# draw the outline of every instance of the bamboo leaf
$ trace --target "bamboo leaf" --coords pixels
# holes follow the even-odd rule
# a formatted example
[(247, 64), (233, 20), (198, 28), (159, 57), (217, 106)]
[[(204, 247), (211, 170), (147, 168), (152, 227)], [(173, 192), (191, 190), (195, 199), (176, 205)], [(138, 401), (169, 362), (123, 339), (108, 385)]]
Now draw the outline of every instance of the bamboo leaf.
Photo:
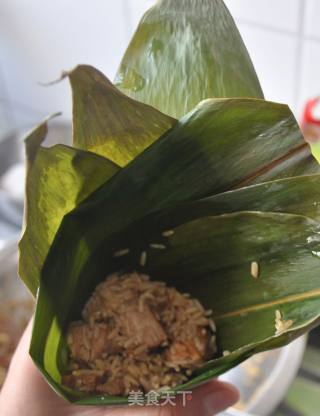
[[(167, 243), (167, 250), (149, 250), (146, 271), (155, 279), (160, 279), (184, 292), (188, 292), (199, 299), (208, 308), (213, 310), (213, 317), (217, 324), (220, 351), (229, 350), (231, 355), (210, 361), (198, 371), (198, 376), (182, 386), (177, 386), (177, 390), (193, 387), (233, 367), (256, 352), (285, 345), (303, 332), (319, 323), (320, 309), (320, 280), (319, 276), (320, 256), (320, 227), (318, 222), (298, 215), (251, 212), (244, 212), (213, 217), (204, 217), (177, 227)], [(88, 293), (89, 280), (65, 285), (63, 296), (56, 284), (45, 279), (41, 284), (37, 308), (31, 354), (44, 370), (49, 372), (54, 384), (59, 386), (60, 379), (65, 363), (63, 343), (63, 324), (78, 310)], [(120, 398), (75, 396), (60, 388), (69, 400), (85, 404), (124, 403), (126, 399)], [(292, 325), (281, 334), (276, 334), (275, 318), (278, 309), (284, 321), (293, 320)], [(122, 259), (122, 269), (136, 268), (138, 259), (134, 256)], [(257, 279), (250, 274), (251, 261), (259, 261), (260, 272)], [(112, 271), (112, 262), (107, 262), (103, 269), (106, 274)], [(82, 250), (89, 249), (82, 240)], [(77, 293), (77, 298), (73, 299), (73, 293)], [(69, 318), (65, 316), (67, 310)]]
[[(118, 221), (108, 221), (107, 227), (115, 232), (118, 226), (123, 227), (152, 212), (177, 203), (189, 201), (239, 188), (243, 184), (257, 183), (268, 174), (268, 178), (282, 177), (287, 169), (292, 169), (297, 163), (296, 156), (300, 151), (304, 152), (307, 145), (303, 141), (298, 127), (288, 107), (260, 100), (242, 99), (229, 99), (227, 100), (208, 100), (200, 105), (193, 111), (179, 121), (177, 125), (163, 136), (109, 182), (98, 190), (80, 209), (84, 216), (94, 209), (97, 222), (103, 223), (107, 217), (117, 215)], [(113, 204), (117, 204), (117, 213), (114, 212)]]
[[(244, 212), (214, 217), (204, 217), (177, 227), (168, 244), (168, 249), (160, 253), (156, 251), (149, 251), (147, 271), (156, 279), (161, 276), (184, 292), (190, 292), (204, 303), (205, 307), (213, 310), (213, 316), (218, 328), (218, 336), (221, 350), (238, 351), (246, 358), (248, 350), (260, 351), (269, 347), (274, 342), (278, 346), (282, 346), (301, 334), (302, 328), (316, 326), (320, 320), (320, 228), (319, 223), (301, 216), (282, 214), (251, 212)], [(284, 321), (292, 320), (293, 324), (278, 341), (275, 326), (275, 313), (279, 309)], [(258, 261), (260, 272), (257, 279), (252, 276), (250, 270), (252, 261)], [(216, 371), (216, 364), (213, 360), (199, 373), (204, 373), (210, 369)], [(225, 357), (225, 361), (233, 367), (234, 363), (233, 357)]]
[[(68, 276), (69, 288), (66, 279), (61, 280), (64, 293), (75, 290), (78, 279), (87, 278), (93, 285), (100, 277), (101, 271), (111, 259), (106, 254), (110, 249), (117, 250), (121, 241), (110, 243), (113, 238), (150, 214), (177, 204), (199, 199), (207, 195), (213, 195), (239, 186), (240, 182), (258, 181), (260, 167), (264, 166), (263, 172), (272, 171), (276, 165), (285, 162), (287, 168), (293, 149), (300, 148), (301, 136), (295, 120), (286, 106), (278, 105), (261, 100), (239, 99), (207, 101), (181, 120), (177, 125), (94, 193), (63, 219), (58, 235), (53, 243), (42, 274), (48, 282), (51, 278), (57, 284), (56, 276)], [(229, 166), (228, 175), (224, 171), (225, 166)], [(65, 245), (69, 250), (60, 250)], [(278, 169), (274, 176), (278, 176)]]
[(46, 256), (64, 215), (73, 209), (93, 191), (108, 180), (119, 169), (115, 164), (95, 154), (62, 145), (57, 145), (50, 148), (40, 146), (47, 135), (47, 120), (42, 123), (26, 138), (27, 160), (28, 171), (26, 188), (27, 194), (25, 218), (26, 226), (24, 233), (19, 245), (20, 250), (19, 273), (22, 279), (29, 289), (35, 295), (38, 287), (41, 269)]
[[(184, 117), (169, 131), (94, 192), (63, 218), (43, 265), (30, 354), (53, 386), (69, 400), (84, 404), (113, 404), (126, 402), (125, 398), (93, 397), (72, 393), (61, 386), (61, 375), (67, 366), (67, 352), (63, 334), (67, 323), (77, 318), (85, 302), (95, 286), (109, 273), (118, 270), (137, 268), (141, 251), (145, 249), (147, 238), (162, 237), (143, 225), (146, 217), (175, 206), (192, 203), (202, 197), (210, 196), (214, 202), (206, 209), (231, 211), (227, 195), (231, 195), (231, 203), (236, 202), (239, 209), (245, 209), (245, 197), (255, 203), (257, 208), (299, 212), (304, 210), (302, 203), (292, 197), (287, 204), (283, 197), (296, 189), (300, 196), (305, 196), (303, 183), (283, 179), (272, 183), (252, 186), (240, 189), (241, 185), (259, 182), (266, 174), (275, 179), (301, 163), (300, 152), (304, 153), (307, 145), (302, 140), (299, 129), (289, 109), (285, 106), (254, 99), (229, 99), (225, 100), (208, 100)], [(303, 216), (275, 213), (238, 213), (204, 218), (200, 208), (198, 219), (179, 226), (162, 257), (155, 253), (148, 253), (147, 271), (181, 289), (189, 290), (207, 306), (221, 299), (214, 307), (221, 338), (221, 348), (234, 350), (231, 355), (208, 364), (198, 376), (185, 386), (193, 386), (234, 366), (258, 350), (284, 344), (317, 322), (315, 311), (319, 311), (318, 283), (318, 222)], [(275, 313), (275, 308), (254, 306), (273, 301), (274, 290), (278, 290), (278, 296), (285, 320), (292, 316), (296, 323), (289, 335), (275, 337), (271, 315)], [(299, 297), (297, 309), (291, 311), (289, 307), (300, 293), (307, 293), (305, 300), (305, 318), (297, 316), (301, 306)], [(250, 263), (257, 260), (266, 279), (261, 282), (250, 276)], [(315, 201), (319, 202), (317, 187), (318, 175), (309, 175), (309, 180), (305, 179), (310, 191), (315, 191)], [(129, 245), (132, 250), (123, 263), (113, 256), (114, 252)], [(234, 329), (230, 332), (231, 340), (227, 340), (227, 328), (232, 322), (249, 332), (246, 339)], [(273, 204), (265, 202), (257, 203), (259, 193), (272, 194), (278, 198)], [(243, 321), (238, 322), (244, 309), (254, 307), (256, 320), (250, 310)], [(309, 207), (309, 196), (306, 213), (317, 218), (317, 208)], [(259, 322), (259, 331), (252, 330), (253, 322)], [(246, 289), (254, 287), (251, 295)], [(308, 279), (302, 278), (304, 272)]]
[(109, 159), (120, 166), (124, 166), (175, 124), (176, 120), (163, 114), (151, 107), (131, 99), (122, 93), (99, 71), (89, 65), (81, 65), (65, 75), (69, 77), (73, 95), (73, 142), (75, 147), (94, 152)]
[(226, 97), (248, 97), (263, 98), (263, 94), (251, 61), (244, 44), (233, 20), (222, 0), (199, 0), (193, 1), (159, 0), (144, 16), (122, 60), (115, 82), (118, 87), (128, 95), (137, 100), (151, 105), (161, 111), (174, 117), (179, 118), (188, 112), (205, 98)]
[[(184, 291), (190, 289), (202, 299), (210, 309), (214, 308), (216, 319), (223, 319), (229, 317), (240, 317), (247, 312), (272, 308), (288, 303), (320, 297), (320, 276), (316, 272), (320, 266), (320, 257), (316, 254), (320, 249), (320, 223), (299, 215), (255, 212), (244, 212), (211, 217), (203, 217), (175, 228), (175, 234), (169, 239), (168, 249), (163, 252), (150, 251), (148, 269), (155, 277), (163, 273), (169, 280), (174, 279), (176, 286), (183, 286)], [(260, 262), (260, 276), (256, 279), (250, 274), (250, 266), (253, 261)], [(209, 285), (213, 282), (216, 292), (208, 294), (208, 286), (202, 282), (191, 288), (195, 278), (200, 282), (203, 278)], [(225, 349), (238, 348), (237, 341), (229, 339)], [(255, 333), (243, 334), (247, 338), (259, 336)], [(308, 321), (312, 317), (301, 314), (301, 319)], [(269, 335), (274, 335), (274, 321), (268, 326), (273, 330)], [(179, 263), (178, 271), (174, 270), (171, 265)]]
[(286, 213), (299, 215), (303, 215), (320, 223), (320, 174), (315, 174), (277, 180), (250, 186), (222, 193), (198, 200), (190, 202), (177, 204), (168, 208), (151, 214), (135, 224), (133, 228), (129, 233), (138, 233), (139, 228), (148, 230), (148, 235), (159, 235), (161, 230), (170, 229), (189, 221), (206, 216), (214, 216), (224, 214), (250, 210), (263, 212)]
[[(70, 401), (80, 404), (108, 405), (127, 404), (127, 398), (89, 395), (62, 386), (61, 377), (68, 365), (68, 349), (64, 335), (68, 322), (77, 319), (92, 290), (107, 275), (120, 270), (142, 270), (184, 292), (189, 292), (213, 312), (220, 352), (228, 350), (231, 354), (208, 361), (185, 385), (175, 387), (177, 391), (195, 386), (230, 369), (256, 352), (284, 345), (320, 322), (320, 216), (319, 165), (311, 155), (308, 144), (304, 142), (294, 117), (287, 106), (264, 101), (259, 83), (242, 40), (222, 0), (186, 0), (182, 1), (160, 0), (144, 17), (123, 59), (117, 77), (117, 84), (126, 95), (113, 86), (103, 74), (90, 66), (82, 65), (63, 75), (69, 77), (73, 94), (73, 141), (77, 149), (60, 145), (48, 149), (41, 146), (47, 132), (47, 122), (43, 123), (28, 136), (26, 143), (28, 161), (26, 227), (20, 246), (20, 275), (37, 299), (30, 355), (54, 389)], [(151, 250), (150, 241), (165, 244), (166, 250)], [(146, 268), (139, 265), (141, 251), (147, 251)], [(128, 246), (128, 255), (119, 258), (113, 253)], [(280, 334), (275, 327), (275, 317), (285, 326)], [(257, 274), (251, 271), (252, 262), (257, 262)], [(169, 237), (162, 232), (172, 229)]]

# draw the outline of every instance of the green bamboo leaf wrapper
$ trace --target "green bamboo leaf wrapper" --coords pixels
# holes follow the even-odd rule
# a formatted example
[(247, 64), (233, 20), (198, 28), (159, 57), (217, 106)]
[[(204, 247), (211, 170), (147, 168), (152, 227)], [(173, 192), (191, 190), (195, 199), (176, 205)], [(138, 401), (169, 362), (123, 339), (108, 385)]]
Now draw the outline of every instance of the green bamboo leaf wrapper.
[[(319, 324), (320, 304), (320, 166), (311, 153), (288, 106), (265, 101), (250, 59), (232, 19), (221, 0), (186, 0), (182, 1), (160, 0), (144, 17), (122, 61), (117, 77), (117, 85), (125, 94), (119, 91), (100, 71), (83, 64), (63, 75), (69, 77), (73, 95), (73, 148), (60, 145), (49, 148), (41, 146), (47, 132), (47, 122), (43, 123), (29, 135), (26, 143), (28, 155), (26, 228), (20, 247), (20, 276), (37, 298), (30, 354), (37, 366), (54, 389), (68, 400), (80, 404), (103, 405), (128, 404), (127, 397), (90, 395), (74, 391), (62, 385), (61, 378), (67, 368), (68, 350), (64, 334), (69, 322), (79, 319), (83, 306), (98, 283), (114, 271), (135, 270), (144, 272), (198, 298), (212, 313), (216, 322), (219, 352), (230, 351), (229, 355), (211, 360), (204, 364), (190, 380), (175, 390), (192, 388), (230, 369), (257, 352), (282, 346)], [(281, 334), (276, 334), (275, 321), (276, 311), (293, 324)], [(125, 247), (131, 248), (129, 255), (115, 259), (114, 252)], [(165, 244), (166, 250), (150, 250), (150, 242)], [(147, 250), (146, 267), (139, 266), (140, 253)], [(254, 277), (251, 272), (251, 262), (258, 262), (260, 272)], [(175, 231), (170, 238), (162, 236), (165, 230)]]
[[(244, 212), (213, 217), (203, 217), (177, 227), (169, 241), (167, 251), (149, 251), (146, 270), (154, 278), (163, 280), (184, 292), (189, 292), (200, 300), (208, 308), (213, 309), (213, 316), (217, 324), (220, 349), (231, 351), (230, 355), (207, 363), (193, 380), (177, 389), (194, 387), (200, 382), (220, 374), (248, 357), (254, 352), (283, 345), (298, 336), (305, 330), (318, 324), (320, 309), (320, 291), (318, 274), (320, 259), (316, 253), (320, 250), (319, 223), (303, 216), (288, 214), (252, 212)], [(57, 281), (44, 280), (40, 288), (31, 353), (33, 357), (53, 379), (53, 385), (59, 385), (61, 372), (65, 365), (65, 351), (61, 329), (69, 319), (64, 315), (67, 310), (70, 318), (79, 314), (79, 301), (86, 298), (91, 283), (87, 279), (72, 289), (72, 285), (63, 286)], [(81, 403), (124, 403), (125, 399), (96, 396), (75, 395), (62, 388), (64, 393), (71, 401), (77, 401), (81, 396)], [(286, 334), (275, 335), (275, 310), (280, 310), (285, 320), (293, 319), (293, 325)], [(134, 255), (121, 260), (121, 268), (138, 268), (138, 259)], [(262, 271), (257, 279), (250, 274), (250, 263), (258, 260)], [(115, 266), (109, 261), (110, 273)], [(69, 293), (61, 293), (61, 287)], [(72, 294), (76, 292), (77, 298)]]
[[(159, 235), (163, 229), (170, 229), (184, 223), (201, 217), (210, 216), (214, 216), (251, 210), (259, 212), (288, 213), (298, 215), (303, 215), (320, 223), (320, 189), (319, 185), (320, 181), (320, 174), (314, 174), (277, 180), (249, 186), (234, 190), (225, 192), (198, 200), (185, 203), (179, 203), (157, 212), (151, 214), (134, 224), (127, 233), (128, 240), (130, 235), (136, 235), (143, 230), (147, 230), (146, 235)], [(320, 171), (318, 163), (316, 163), (319, 172)]]
[(72, 210), (81, 201), (119, 170), (119, 166), (111, 161), (117, 161), (121, 166), (126, 164), (174, 124), (175, 120), (162, 114), (149, 106), (134, 101), (118, 91), (102, 73), (90, 66), (82, 65), (63, 75), (69, 77), (73, 93), (73, 143), (77, 149), (61, 145), (48, 149), (40, 146), (47, 134), (47, 120), (34, 129), (26, 139), (28, 173), (27, 186), (26, 229), (20, 244), (20, 252), (19, 273), (32, 293), (36, 293), (39, 282), (40, 271), (54, 237), (64, 215)]
[[(126, 398), (87, 395), (73, 392), (61, 385), (61, 376), (66, 366), (67, 351), (63, 335), (67, 323), (78, 317), (85, 302), (97, 283), (116, 270), (139, 269), (139, 255), (153, 241), (162, 241), (161, 232), (169, 227), (175, 228), (175, 233), (168, 243), (168, 249), (160, 252), (148, 252), (147, 270), (151, 275), (199, 298), (207, 308), (214, 309), (214, 318), (218, 325), (218, 340), (220, 349), (232, 351), (230, 355), (207, 363), (190, 382), (176, 389), (193, 387), (231, 368), (255, 352), (283, 345), (318, 323), (320, 295), (319, 268), (319, 174), (284, 179), (285, 174), (304, 167), (307, 146), (302, 140), (299, 129), (289, 109), (285, 106), (254, 99), (230, 99), (226, 100), (208, 100), (180, 120), (174, 127), (93, 193), (74, 210), (65, 216), (52, 244), (42, 270), (31, 349), (31, 355), (53, 386), (71, 401), (83, 404), (101, 404), (128, 403)], [(276, 336), (274, 324), (275, 312), (280, 309), (285, 319), (293, 319), (294, 325), (284, 334)], [(123, 260), (113, 258), (113, 252), (124, 247), (131, 247), (130, 255)], [(261, 265), (261, 274), (257, 280), (250, 275), (250, 263), (257, 260)], [(258, 182), (267, 175), (275, 180), (265, 183)], [(228, 174), (222, 169), (228, 165)], [(254, 209), (259, 212), (243, 212)]]
[(222, 0), (186, 0), (182, 1), (170, 0), (160, 0), (143, 17), (135, 34), (123, 58), (114, 83), (128, 95), (139, 101), (149, 104), (172, 117), (179, 118), (188, 112), (204, 99), (218, 97), (246, 97), (263, 98), (263, 94), (250, 58), (236, 26)]
[[(303, 142), (297, 125), (288, 107), (260, 100), (244, 99), (208, 100), (186, 116), (173, 128), (95, 192), (75, 211), (63, 219), (57, 244), (57, 253), (51, 257), (60, 256), (60, 244), (68, 246), (68, 250), (64, 253), (66, 257), (61, 263), (63, 274), (84, 272), (81, 268), (90, 260), (93, 251), (114, 235), (122, 231), (147, 215), (181, 202), (185, 202), (220, 193), (251, 182), (259, 182), (259, 175), (268, 173), (268, 177), (277, 178), (280, 164), (290, 168), (291, 156), (296, 154), (307, 145)], [(48, 270), (49, 274), (62, 274), (56, 271), (58, 264)], [(79, 268), (73, 269), (73, 261), (77, 262)], [(74, 236), (73, 241), (68, 241), (69, 234)], [(89, 246), (87, 250), (83, 250), (82, 243)], [(229, 166), (228, 175), (224, 170), (224, 166)], [(91, 266), (96, 270), (98, 263)], [(78, 259), (71, 260), (73, 255)], [(71, 270), (67, 271), (70, 263)], [(65, 243), (60, 241), (66, 238)], [(250, 152), (253, 147), (255, 152)], [(294, 157), (292, 164), (296, 162)]]
[(109, 159), (120, 166), (124, 166), (151, 144), (163, 133), (173, 126), (176, 120), (161, 113), (155, 109), (131, 99), (122, 93), (99, 71), (89, 65), (81, 65), (65, 75), (69, 77), (72, 89), (73, 101), (73, 143), (75, 147), (94, 152)]
[(76, 149), (63, 145), (56, 145), (50, 148), (42, 147), (41, 144), (45, 139), (48, 129), (46, 120), (35, 128), (26, 139), (27, 159), (27, 178), (26, 191), (27, 195), (25, 215), (25, 230), (19, 245), (20, 253), (19, 274), (31, 292), (35, 295), (39, 284), (40, 270), (64, 215), (72, 210), (93, 191), (115, 174), (119, 169), (114, 163), (95, 154)]

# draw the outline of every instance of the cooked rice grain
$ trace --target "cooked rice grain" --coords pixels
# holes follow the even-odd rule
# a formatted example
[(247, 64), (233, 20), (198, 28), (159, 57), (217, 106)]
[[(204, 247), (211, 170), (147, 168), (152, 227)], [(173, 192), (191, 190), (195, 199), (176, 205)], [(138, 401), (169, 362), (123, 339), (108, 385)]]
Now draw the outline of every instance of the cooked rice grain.
[[(213, 320), (208, 317), (213, 311), (206, 311), (198, 300), (186, 297), (175, 289), (166, 286), (164, 282), (150, 281), (149, 276), (136, 273), (123, 275), (112, 275), (99, 284), (85, 306), (83, 312), (83, 321), (71, 323), (67, 331), (66, 337), (70, 350), (69, 372), (62, 378), (65, 385), (80, 391), (116, 395), (126, 395), (132, 390), (148, 391), (174, 387), (188, 380), (194, 370), (216, 354), (215, 327)], [(142, 264), (146, 260), (142, 255)]]

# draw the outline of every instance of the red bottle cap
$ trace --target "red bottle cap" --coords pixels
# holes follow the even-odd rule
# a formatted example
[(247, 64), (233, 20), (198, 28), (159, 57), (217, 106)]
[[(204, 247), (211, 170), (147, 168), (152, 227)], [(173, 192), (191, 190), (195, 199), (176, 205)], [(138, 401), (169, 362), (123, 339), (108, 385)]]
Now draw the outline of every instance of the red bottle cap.
[(303, 123), (306, 123), (320, 126), (320, 97), (318, 97), (312, 99), (308, 101), (305, 107), (303, 115)]

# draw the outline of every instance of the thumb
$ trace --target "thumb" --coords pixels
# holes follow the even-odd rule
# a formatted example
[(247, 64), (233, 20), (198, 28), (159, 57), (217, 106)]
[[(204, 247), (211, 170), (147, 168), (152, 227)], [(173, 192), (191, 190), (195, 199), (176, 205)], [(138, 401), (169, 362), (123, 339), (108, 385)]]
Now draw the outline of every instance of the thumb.
[(213, 416), (231, 406), (239, 400), (239, 392), (235, 387), (228, 383), (222, 382), (217, 380), (213, 380), (197, 388), (190, 394), (189, 399), (184, 402), (186, 403), (179, 403), (183, 410), (180, 414), (191, 416), (197, 414), (205, 416)]

